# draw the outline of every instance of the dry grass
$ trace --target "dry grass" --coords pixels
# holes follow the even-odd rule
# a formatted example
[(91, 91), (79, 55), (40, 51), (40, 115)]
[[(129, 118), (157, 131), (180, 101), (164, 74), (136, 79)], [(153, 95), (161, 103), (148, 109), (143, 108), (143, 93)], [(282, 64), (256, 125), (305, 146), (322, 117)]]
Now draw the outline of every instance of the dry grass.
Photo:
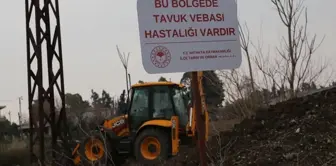
[(239, 123), (242, 121), (239, 119), (232, 119), (230, 120), (222, 120), (210, 122), (209, 129), (209, 135), (212, 136), (218, 134), (218, 132), (227, 131), (231, 130), (234, 126), (234, 125)]
[[(9, 144), (1, 144), (0, 142), (0, 147), (2, 147), (3, 151), (0, 151), (0, 165), (3, 166), (7, 166), (18, 165), (22, 166), (29, 165), (29, 156), (28, 141), (16, 140)], [(219, 132), (231, 130), (234, 125), (240, 122), (240, 120), (238, 119), (234, 119), (230, 120), (224, 120), (214, 121), (210, 122), (209, 129), (209, 135), (212, 136), (217, 135)], [(138, 165), (140, 164), (133, 163), (132, 161), (132, 164)]]
[(1, 153), (13, 150), (19, 149), (23, 149), (28, 147), (28, 142), (29, 141), (25, 140), (14, 139), (13, 141), (9, 142), (0, 142), (0, 153)]
[(24, 166), (29, 165), (29, 151), (27, 141), (17, 140), (15, 140), (11, 143), (0, 143), (0, 145), (2, 148), (0, 152), (0, 165), (3, 166), (8, 166), (17, 165)]

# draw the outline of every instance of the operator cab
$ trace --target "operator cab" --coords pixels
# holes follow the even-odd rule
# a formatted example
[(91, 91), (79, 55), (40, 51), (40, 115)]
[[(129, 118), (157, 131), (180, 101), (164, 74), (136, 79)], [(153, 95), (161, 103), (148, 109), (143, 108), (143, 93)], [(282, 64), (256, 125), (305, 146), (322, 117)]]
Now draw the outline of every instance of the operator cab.
[(133, 85), (128, 94), (129, 94), (127, 102), (128, 112), (127, 111), (128, 117), (129, 125), (131, 132), (135, 132), (142, 124), (150, 120), (159, 119), (170, 120), (172, 116), (179, 116), (180, 129), (184, 130), (188, 123), (188, 114), (186, 102), (187, 98), (185, 97), (182, 85), (170, 82), (155, 82), (153, 83), (141, 83)]

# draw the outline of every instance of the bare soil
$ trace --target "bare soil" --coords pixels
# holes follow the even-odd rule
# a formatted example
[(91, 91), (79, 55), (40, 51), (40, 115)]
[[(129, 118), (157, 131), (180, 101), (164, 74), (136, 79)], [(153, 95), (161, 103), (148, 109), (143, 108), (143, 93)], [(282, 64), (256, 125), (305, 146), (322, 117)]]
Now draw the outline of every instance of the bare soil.
[[(232, 131), (219, 132), (219, 135), (213, 137), (208, 143), (208, 162), (215, 165), (238, 166), (289, 166), (293, 165), (298, 166), (329, 166), (336, 165), (336, 88), (334, 88), (304, 97), (294, 99), (274, 105), (267, 109), (258, 110), (256, 116), (250, 119), (245, 119), (240, 123), (235, 125)], [(196, 148), (190, 148), (184, 150), (181, 154), (167, 163), (166, 165), (199, 165), (199, 159)]]

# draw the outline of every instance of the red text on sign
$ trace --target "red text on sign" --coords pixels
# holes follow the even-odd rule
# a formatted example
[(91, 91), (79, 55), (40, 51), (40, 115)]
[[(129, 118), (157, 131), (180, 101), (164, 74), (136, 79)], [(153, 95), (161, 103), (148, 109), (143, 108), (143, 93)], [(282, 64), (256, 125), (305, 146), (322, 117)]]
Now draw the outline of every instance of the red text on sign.
[(171, 29), (153, 30), (145, 30), (145, 38), (180, 38), (189, 37), (193, 37), (197, 36), (197, 29), (194, 29), (190, 28), (188, 29)]
[(230, 53), (232, 52), (231, 49), (223, 49), (221, 50), (207, 50), (191, 51), (187, 51), (183, 52), (183, 55), (187, 55), (200, 54), (211, 54), (226, 53)]
[(186, 18), (188, 16), (185, 14), (173, 14), (171, 15), (153, 15), (153, 16), (155, 19), (156, 23), (164, 23), (179, 22), (188, 22)]
[(191, 60), (206, 59), (215, 59), (219, 57), (216, 55), (208, 55), (202, 56), (204, 55), (199, 56), (195, 55), (197, 56), (182, 56), (181, 55), (180, 60)]
[(222, 55), (194, 55), (184, 56), (180, 56), (180, 60), (184, 61), (193, 60), (209, 60), (213, 59), (226, 58), (237, 57), (233, 54), (226, 54)]
[(215, 22), (224, 21), (224, 15), (223, 13), (219, 13), (217, 14), (190, 14), (189, 16), (193, 23), (194, 22)]
[(173, 9), (174, 8), (201, 8), (214, 7), (218, 7), (218, 0), (171, 0)]
[(153, 15), (154, 18), (156, 23), (169, 23), (176, 22), (174, 23), (188, 22), (188, 20), (192, 22), (217, 22), (224, 21), (224, 14), (222, 13), (218, 13), (216, 14), (188, 14), (190, 15), (184, 14), (173, 14), (157, 15)]
[(195, 37), (199, 35), (199, 34), (202, 36), (229, 36), (236, 35), (235, 33), (235, 29), (233, 28), (208, 28), (196, 29), (191, 28), (187, 29), (171, 29), (151, 30), (145, 30), (145, 38), (178, 38), (191, 37)]
[(166, 8), (170, 7), (177, 8), (203, 8), (218, 7), (218, 0), (155, 0), (154, 2), (155, 8)]
[(200, 32), (202, 36), (228, 36), (235, 35), (235, 29), (233, 28), (202, 28), (204, 29), (200, 29)]

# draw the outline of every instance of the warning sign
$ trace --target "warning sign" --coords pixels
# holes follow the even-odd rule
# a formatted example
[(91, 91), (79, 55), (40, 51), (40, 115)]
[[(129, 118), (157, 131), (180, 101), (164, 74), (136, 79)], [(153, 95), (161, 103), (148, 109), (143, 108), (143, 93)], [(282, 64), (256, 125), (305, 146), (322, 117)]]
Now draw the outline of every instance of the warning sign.
[(237, 13), (237, 5), (235, 0), (138, 0), (137, 4), (142, 60), (145, 70), (149, 73), (166, 73), (211, 70), (239, 68), (242, 60), (239, 37)]

